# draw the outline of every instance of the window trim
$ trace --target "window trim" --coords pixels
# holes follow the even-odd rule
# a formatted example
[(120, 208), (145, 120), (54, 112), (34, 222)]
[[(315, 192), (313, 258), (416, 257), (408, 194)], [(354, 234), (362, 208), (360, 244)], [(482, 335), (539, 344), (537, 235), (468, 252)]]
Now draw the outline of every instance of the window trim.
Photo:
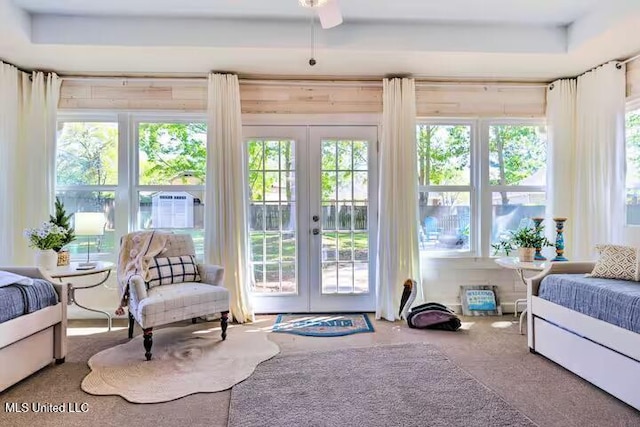
[[(58, 113), (56, 120), (56, 127), (61, 123), (104, 122), (118, 124), (118, 183), (105, 186), (89, 185), (60, 186), (55, 183), (55, 191), (109, 191), (115, 193), (115, 220), (114, 231), (116, 239), (134, 230), (138, 230), (138, 212), (139, 208), (138, 197), (140, 191), (157, 191), (169, 188), (169, 186), (155, 185), (139, 185), (139, 158), (138, 127), (140, 123), (173, 123), (208, 122), (205, 113), (189, 113), (173, 111), (143, 112), (113, 111), (86, 111), (66, 110)], [(170, 186), (171, 190), (178, 191), (192, 190), (205, 191), (205, 184), (196, 186), (182, 185)], [(114, 253), (95, 255), (96, 259), (107, 260), (115, 260), (118, 251)]]
[(625, 152), (625, 174), (624, 193), (623, 197), (624, 201), (624, 216), (625, 220), (624, 227), (632, 229), (640, 229), (640, 224), (631, 224), (627, 222), (628, 214), (627, 215), (628, 206), (626, 201), (627, 197), (627, 193), (629, 189), (626, 183), (626, 177), (628, 169), (627, 156), (627, 144), (626, 121), (627, 115), (632, 112), (637, 111), (640, 115), (640, 97), (636, 97), (626, 103), (625, 110), (624, 142)]
[(437, 126), (469, 126), (470, 130), (470, 179), (468, 185), (418, 185), (418, 194), (422, 192), (468, 192), (470, 201), (470, 228), (472, 231), (469, 236), (469, 249), (466, 251), (443, 251), (434, 256), (429, 255), (429, 251), (420, 251), (421, 253), (432, 258), (466, 258), (478, 256), (478, 240), (477, 236), (478, 222), (478, 205), (477, 201), (478, 187), (478, 166), (477, 162), (478, 144), (477, 119), (457, 118), (431, 118), (416, 118), (416, 132), (418, 126), (422, 125)]
[[(444, 185), (424, 186), (418, 185), (418, 192), (466, 191), (470, 191), (470, 220), (471, 232), (469, 238), (469, 251), (462, 252), (456, 251), (431, 255), (426, 251), (420, 251), (421, 255), (430, 259), (449, 258), (494, 258), (491, 247), (491, 232), (493, 219), (492, 206), (492, 193), (497, 191), (520, 192), (542, 192), (548, 201), (548, 185), (540, 186), (531, 185), (517, 186), (513, 185), (505, 186), (492, 186), (489, 182), (489, 131), (491, 126), (501, 125), (542, 126), (548, 129), (545, 117), (481, 117), (463, 118), (441, 117), (417, 117), (415, 126), (422, 125), (469, 125), (471, 129), (471, 145), (470, 186), (450, 186)], [(640, 109), (640, 98), (637, 104)]]

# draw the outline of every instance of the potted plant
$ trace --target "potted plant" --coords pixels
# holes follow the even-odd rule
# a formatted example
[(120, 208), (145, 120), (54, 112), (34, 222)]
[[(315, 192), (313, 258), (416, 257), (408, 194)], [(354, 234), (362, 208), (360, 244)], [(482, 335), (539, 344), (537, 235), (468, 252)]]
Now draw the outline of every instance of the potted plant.
[(66, 236), (66, 230), (50, 222), (43, 222), (40, 228), (24, 229), (24, 236), (28, 239), (30, 247), (37, 249), (35, 262), (37, 266), (46, 269), (54, 269), (57, 265), (57, 254), (53, 248), (60, 247)]
[(63, 202), (56, 196), (55, 209), (55, 215), (50, 215), (50, 223), (56, 225), (65, 230), (65, 236), (59, 244), (52, 248), (58, 255), (57, 265), (59, 266), (68, 265), (70, 261), (69, 252), (64, 249), (65, 246), (75, 240), (74, 228), (70, 226), (70, 221), (72, 214), (67, 215)]
[(518, 251), (518, 257), (521, 262), (533, 262), (534, 258), (535, 250), (545, 247), (554, 246), (544, 235), (544, 226), (540, 225), (538, 226), (521, 228), (514, 231), (509, 231), (509, 236), (492, 245), (495, 251), (494, 255), (502, 250), (508, 257), (516, 248)]

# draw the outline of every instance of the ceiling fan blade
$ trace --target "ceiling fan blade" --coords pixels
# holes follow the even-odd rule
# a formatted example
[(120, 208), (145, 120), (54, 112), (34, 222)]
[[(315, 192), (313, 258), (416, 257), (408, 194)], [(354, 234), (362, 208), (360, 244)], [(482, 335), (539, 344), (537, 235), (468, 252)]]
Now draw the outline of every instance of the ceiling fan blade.
[(332, 28), (341, 24), (343, 20), (342, 14), (339, 6), (337, 0), (329, 0), (327, 4), (319, 8), (317, 12), (321, 25), (323, 29), (327, 29)]

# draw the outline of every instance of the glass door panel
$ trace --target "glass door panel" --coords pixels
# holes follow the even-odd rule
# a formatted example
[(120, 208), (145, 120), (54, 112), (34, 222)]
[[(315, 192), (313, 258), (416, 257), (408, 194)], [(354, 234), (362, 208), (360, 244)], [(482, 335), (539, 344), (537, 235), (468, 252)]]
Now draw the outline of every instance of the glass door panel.
[(300, 250), (301, 246), (298, 232), (299, 200), (298, 178), (296, 171), (297, 161), (306, 133), (304, 127), (256, 127), (246, 126), (244, 130), (249, 192), (248, 212), (250, 248), (250, 264), (253, 280), (251, 288), (256, 312), (307, 311), (306, 289), (300, 289), (301, 263)]
[[(312, 239), (311, 268), (312, 285), (310, 306), (312, 311), (347, 311), (370, 310), (374, 309), (373, 261), (370, 257), (369, 247), (375, 247), (376, 216), (371, 216), (370, 205), (376, 206), (376, 177), (375, 173), (376, 155), (377, 129), (373, 127), (313, 127), (310, 132), (310, 150), (318, 154), (310, 157), (311, 184), (311, 214), (318, 211), (321, 220), (311, 226), (318, 231), (318, 239)], [(316, 258), (314, 246), (319, 253)]]

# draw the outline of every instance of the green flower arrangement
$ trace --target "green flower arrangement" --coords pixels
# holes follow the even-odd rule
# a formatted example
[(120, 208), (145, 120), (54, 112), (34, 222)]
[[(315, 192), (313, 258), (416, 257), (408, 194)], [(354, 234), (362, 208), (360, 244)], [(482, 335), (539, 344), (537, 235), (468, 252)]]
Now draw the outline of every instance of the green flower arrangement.
[(506, 238), (501, 240), (497, 243), (491, 245), (494, 250), (494, 255), (497, 255), (501, 250), (508, 256), (518, 248), (540, 248), (554, 246), (544, 235), (544, 226), (541, 225), (536, 227), (528, 227), (509, 231), (510, 235)]
[(24, 229), (24, 236), (28, 239), (30, 247), (44, 250), (53, 249), (57, 247), (61, 247), (67, 235), (67, 230), (50, 222), (43, 222), (40, 228)]

